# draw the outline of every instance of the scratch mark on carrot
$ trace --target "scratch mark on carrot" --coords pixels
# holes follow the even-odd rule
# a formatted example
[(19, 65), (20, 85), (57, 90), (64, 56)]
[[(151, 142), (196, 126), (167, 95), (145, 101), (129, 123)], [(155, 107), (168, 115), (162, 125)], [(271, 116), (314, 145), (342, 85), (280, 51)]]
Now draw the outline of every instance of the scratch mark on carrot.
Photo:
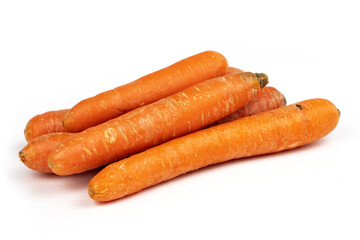
[(92, 152), (88, 149), (84, 147), (82, 148), (88, 155), (92, 155)]

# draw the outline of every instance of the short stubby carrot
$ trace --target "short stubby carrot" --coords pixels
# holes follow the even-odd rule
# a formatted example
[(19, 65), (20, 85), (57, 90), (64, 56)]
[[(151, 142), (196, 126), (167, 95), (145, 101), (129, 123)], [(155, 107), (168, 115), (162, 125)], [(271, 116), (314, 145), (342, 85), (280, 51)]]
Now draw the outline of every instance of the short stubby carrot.
[(230, 65), (227, 69), (226, 74), (237, 73), (239, 73), (244, 72), (244, 71), (240, 69), (235, 67), (230, 67)]
[(28, 142), (42, 135), (50, 133), (61, 132), (67, 132), (62, 123), (62, 119), (68, 111), (68, 109), (63, 109), (65, 110), (52, 111), (46, 112), (42, 114), (37, 115), (30, 119), (26, 125), (24, 132), (25, 137)]
[(56, 148), (61, 142), (72, 135), (72, 133), (60, 132), (58, 133), (51, 133), (40, 136), (28, 142), (28, 143), (19, 153), (20, 160), (29, 168), (36, 171), (48, 173), (53, 173), (48, 166), (48, 156), (52, 150)]
[(242, 73), (234, 73), (202, 82), (148, 105), (141, 107), (109, 121), (76, 134), (61, 144), (50, 155), (48, 161), (49, 166), (53, 172), (59, 175), (68, 175), (83, 172), (115, 161), (172, 139), (200, 129), (238, 110), (248, 104), (256, 95), (259, 90), (267, 84), (267, 78), (266, 74)]
[(212, 125), (215, 125), (235, 120), (240, 118), (249, 116), (263, 112), (281, 107), (286, 105), (286, 99), (284, 95), (274, 87), (266, 87), (259, 91), (258, 93), (250, 103), (243, 108), (218, 121)]
[(337, 125), (339, 118), (339, 111), (330, 101), (323, 99), (312, 99), (301, 102), (230, 122), (211, 127), (173, 140), (107, 166), (96, 175), (89, 183), (89, 196), (98, 201), (108, 201), (120, 198), (194, 170), (210, 165), (234, 159), (277, 152), (298, 147), (312, 142), (330, 133)]
[(119, 116), (129, 111), (139, 107), (156, 101), (202, 81), (224, 75), (227, 70), (227, 61), (225, 57), (219, 53), (212, 51), (206, 51), (182, 60), (170, 66), (140, 78), (128, 84), (116, 88), (112, 90), (101, 93), (93, 97), (83, 100), (74, 106), (63, 119), (63, 126), (70, 131), (77, 132), (99, 124), (111, 119)]

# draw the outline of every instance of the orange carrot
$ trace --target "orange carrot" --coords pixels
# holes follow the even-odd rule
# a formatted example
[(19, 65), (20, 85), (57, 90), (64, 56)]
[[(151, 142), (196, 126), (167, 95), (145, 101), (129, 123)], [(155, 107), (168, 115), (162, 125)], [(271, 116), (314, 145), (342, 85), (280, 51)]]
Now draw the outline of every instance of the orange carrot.
[(235, 120), (240, 118), (249, 116), (263, 112), (281, 107), (286, 105), (286, 99), (283, 94), (273, 87), (266, 87), (259, 91), (258, 93), (252, 101), (247, 105), (243, 108), (220, 120), (213, 124), (214, 125), (224, 123)]
[[(27, 142), (33, 139), (42, 135), (54, 132), (68, 132), (68, 130), (63, 127), (62, 120), (67, 112), (70, 110), (68, 109), (63, 109), (65, 110), (52, 111), (37, 115), (28, 122), (24, 131)], [(228, 74), (238, 72), (243, 72), (243, 71), (237, 68), (233, 67), (228, 67), (226, 73), (224, 74)]]
[[(273, 87), (265, 87), (257, 94), (251, 102), (242, 109), (218, 121), (211, 126), (235, 120), (244, 117), (252, 115), (277, 108), (285, 105), (286, 101), (283, 95)], [(47, 155), (60, 144), (63, 140), (62, 135), (57, 135), (47, 134), (45, 138), (38, 138), (35, 140), (42, 140), (40, 141), (32, 141), (32, 143), (29, 143), (27, 147), (22, 150), (23, 153), (28, 152), (24, 149), (29, 149), (29, 146), (41, 144), (45, 144), (49, 137), (52, 137), (50, 145), (43, 146), (39, 147), (35, 150), (31, 150), (34, 156), (36, 154), (39, 155), (43, 150), (45, 146), (47, 153), (42, 153), (42, 157), (38, 158), (36, 157), (30, 161), (23, 157), (23, 163), (27, 162), (34, 165), (36, 161), (40, 162), (41, 169), (46, 169), (50, 172), (51, 171), (48, 167), (47, 160)], [(32, 169), (40, 171), (38, 167), (37, 169), (32, 168)], [(27, 155), (26, 153), (21, 155)], [(34, 149), (34, 147), (31, 148)]]
[(227, 74), (235, 73), (239, 73), (244, 72), (244, 71), (238, 68), (232, 67), (228, 67), (226, 73)]
[(42, 135), (50, 133), (61, 132), (67, 132), (67, 131), (63, 126), (61, 121), (64, 116), (68, 111), (68, 109), (64, 109), (64, 110), (55, 111), (51, 111), (41, 114), (37, 115), (34, 117), (30, 119), (25, 128), (24, 133), (25, 137), (28, 142)]
[(314, 141), (328, 134), (336, 127), (339, 117), (339, 113), (336, 107), (326, 99), (312, 99), (287, 106), (205, 129), (168, 142), (107, 166), (96, 175), (89, 183), (89, 196), (98, 201), (108, 201), (120, 198), (188, 172), (210, 165), (234, 159), (276, 152), (294, 148)]
[(247, 104), (267, 82), (267, 76), (263, 74), (243, 73), (234, 73), (202, 82), (154, 103), (136, 109), (119, 117), (76, 134), (58, 146), (49, 156), (48, 163), (53, 172), (59, 175), (66, 175), (83, 172), (112, 162), (169, 140), (200, 129), (238, 110)]
[(120, 116), (124, 113), (139, 107), (156, 101), (202, 81), (224, 75), (227, 69), (227, 62), (224, 56), (219, 53), (212, 51), (208, 51), (189, 57), (161, 70), (154, 72), (128, 84), (119, 87), (84, 100), (74, 106), (63, 119), (63, 124), (66, 129), (73, 132), (77, 132), (99, 124), (116, 117)]
[(47, 162), (48, 156), (52, 150), (64, 140), (73, 134), (72, 133), (60, 132), (58, 133), (51, 133), (44, 135), (38, 137), (32, 140), (19, 152), (19, 156), (21, 160), (25, 165), (31, 169), (41, 172), (52, 173), (49, 167)]

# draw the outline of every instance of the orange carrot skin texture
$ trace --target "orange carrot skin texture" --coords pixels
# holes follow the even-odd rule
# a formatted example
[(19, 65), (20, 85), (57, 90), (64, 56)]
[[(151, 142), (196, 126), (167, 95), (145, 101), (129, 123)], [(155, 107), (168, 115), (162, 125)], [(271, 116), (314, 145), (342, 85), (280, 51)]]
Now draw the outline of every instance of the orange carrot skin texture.
[(213, 124), (215, 125), (235, 120), (240, 118), (249, 116), (263, 112), (281, 107), (286, 105), (286, 99), (282, 93), (273, 87), (266, 87), (259, 91), (258, 93), (252, 101), (248, 105), (243, 108), (220, 120)]
[(234, 73), (202, 82), (154, 103), (141, 107), (107, 122), (78, 133), (57, 147), (49, 157), (48, 162), (53, 172), (59, 175), (68, 175), (83, 172), (115, 161), (172, 139), (200, 129), (234, 112), (248, 104), (260, 89), (259, 79), (254, 73)]
[(75, 105), (63, 119), (63, 125), (70, 131), (77, 132), (99, 124), (111, 119), (119, 116), (124, 113), (139, 107), (156, 101), (202, 81), (224, 75), (227, 70), (227, 61), (225, 57), (219, 53), (212, 51), (206, 51), (180, 61), (172, 65), (143, 77), (130, 83), (116, 88), (112, 90), (101, 93), (95, 96), (84, 100)]
[(30, 119), (25, 128), (24, 133), (25, 137), (28, 142), (42, 135), (49, 134), (47, 133), (65, 132), (69, 132), (63, 127), (62, 120), (62, 119), (68, 111), (68, 109), (63, 109), (65, 110), (51, 111), (37, 115), (31, 119)]
[(238, 68), (232, 67), (228, 67), (226, 73), (227, 74), (235, 73), (239, 73), (244, 72), (244, 71)]
[(72, 133), (61, 132), (59, 133), (51, 133), (40, 136), (32, 140), (19, 152), (19, 156), (22, 162), (28, 167), (33, 170), (46, 173), (52, 173), (51, 169), (48, 166), (48, 157), (51, 151), (57, 147), (61, 142), (72, 135)]
[(339, 118), (339, 113), (337, 109), (330, 101), (323, 99), (312, 99), (287, 106), (205, 129), (173, 140), (107, 166), (96, 175), (89, 183), (89, 196), (98, 201), (108, 201), (120, 198), (188, 172), (210, 165), (240, 158), (277, 152), (298, 147), (312, 142), (330, 133), (337, 125)]

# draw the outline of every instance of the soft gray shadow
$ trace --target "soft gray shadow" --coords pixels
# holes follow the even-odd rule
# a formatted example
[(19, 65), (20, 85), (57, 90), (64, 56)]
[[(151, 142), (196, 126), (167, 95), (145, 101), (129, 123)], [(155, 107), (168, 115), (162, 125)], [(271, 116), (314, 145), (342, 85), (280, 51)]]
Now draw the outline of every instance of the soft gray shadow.
[[(203, 174), (207, 172), (216, 170), (222, 167), (234, 166), (235, 165), (244, 164), (249, 161), (254, 161), (259, 160), (270, 159), (274, 156), (278, 156), (289, 155), (289, 161), (291, 161), (290, 154), (298, 154), (309, 149), (320, 147), (326, 143), (326, 140), (321, 139), (317, 141), (307, 145), (290, 150), (288, 150), (281, 152), (232, 160), (227, 162), (216, 164), (199, 169), (198, 170), (181, 175), (173, 179), (166, 181), (133, 194), (123, 197), (123, 198), (107, 202), (98, 202), (91, 199), (88, 195), (88, 183), (103, 167), (88, 171), (84, 173), (67, 176), (58, 176), (54, 174), (48, 174), (36, 172), (29, 169), (19, 168), (11, 174), (12, 180), (20, 185), (26, 186), (24, 189), (38, 196), (56, 195), (64, 191), (77, 191), (81, 197), (77, 199), (75, 204), (82, 207), (107, 206), (115, 202), (121, 202), (123, 203), (130, 200), (135, 197), (141, 197), (142, 194), (145, 194), (154, 189), (163, 187), (169, 184), (175, 183), (177, 181), (182, 181), (186, 178), (190, 177), (194, 174)], [(31, 182), (31, 184), (26, 184), (27, 182)], [(30, 171), (26, 173), (25, 171)]]
[[(44, 195), (42, 196), (50, 195), (54, 194), (55, 195), (60, 193), (58, 192), (69, 191), (77, 191), (81, 194), (87, 194), (88, 182), (102, 169), (99, 168), (82, 173), (68, 176), (58, 176), (54, 174), (42, 173), (33, 171), (29, 169), (19, 168), (11, 174), (12, 181), (17, 182), (20, 186), (26, 186), (25, 190), (30, 192), (38, 196)], [(30, 171), (25, 173), (24, 171)], [(27, 184), (29, 182), (32, 184)]]

